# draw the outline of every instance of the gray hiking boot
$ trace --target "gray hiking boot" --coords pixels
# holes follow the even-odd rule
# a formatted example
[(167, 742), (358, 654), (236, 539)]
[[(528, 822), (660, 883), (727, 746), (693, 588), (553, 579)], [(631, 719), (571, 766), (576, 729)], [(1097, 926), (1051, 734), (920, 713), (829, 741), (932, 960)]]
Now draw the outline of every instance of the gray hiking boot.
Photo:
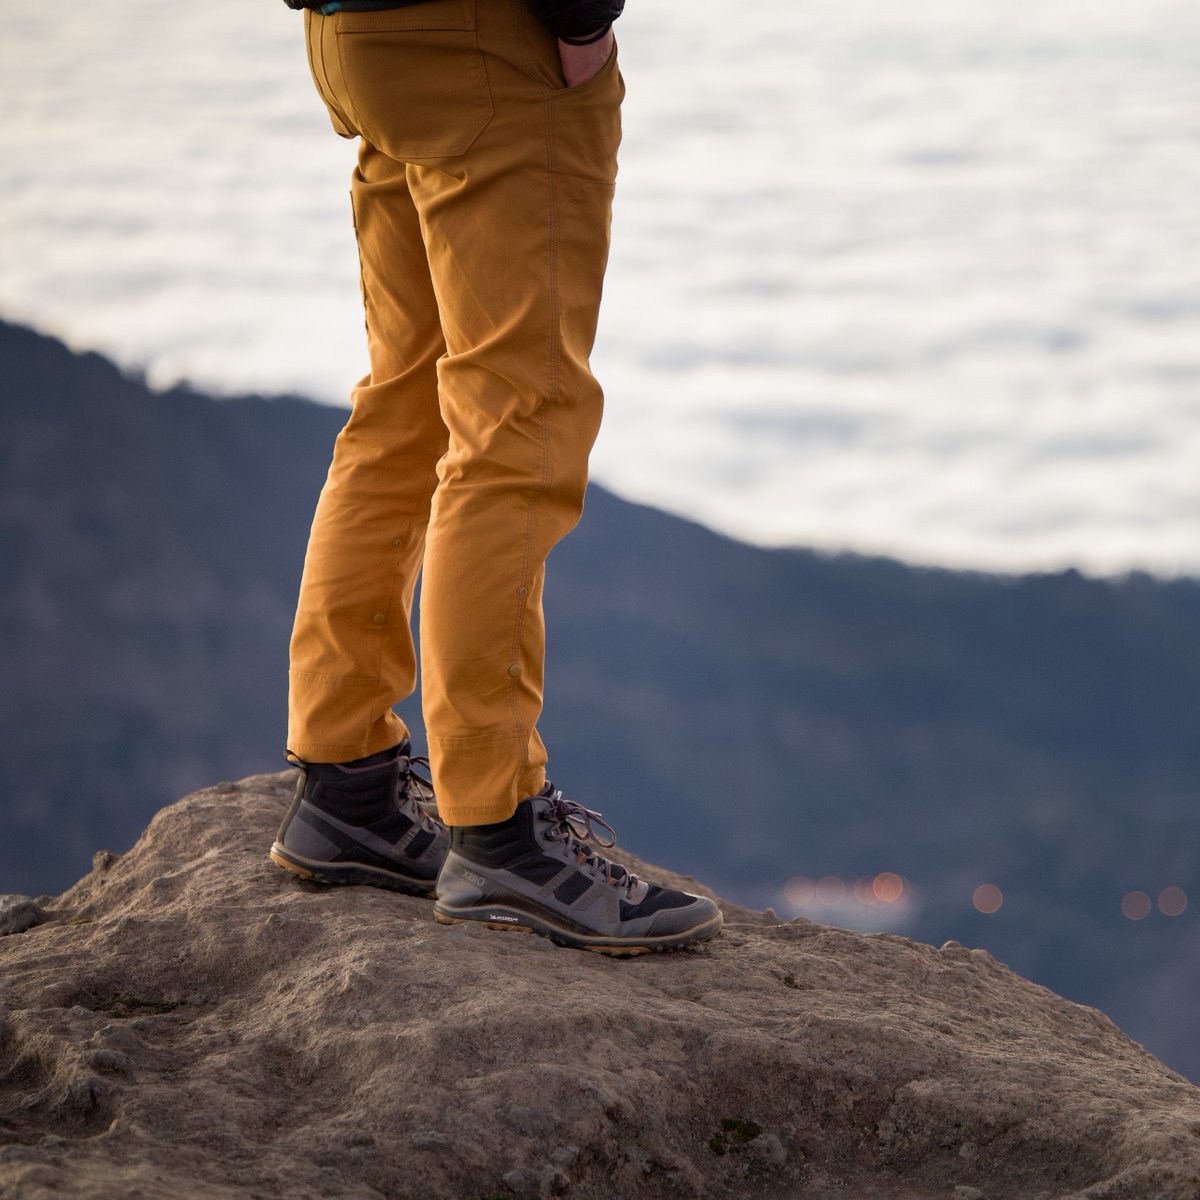
[[(477, 921), (488, 927), (538, 933), (561, 945), (624, 956), (674, 949), (717, 936), (722, 926), (722, 915), (712, 899), (647, 883), (587, 847), (588, 838), (605, 848), (615, 845), (615, 834), (599, 814), (563, 797), (549, 785), (541, 794), (522, 800), (510, 820), (490, 826), (451, 827), (451, 847), (438, 879), (434, 913), (439, 922)], [(592, 827), (593, 821), (607, 830), (612, 839), (602, 841)]]
[(396, 758), (376, 766), (362, 767), (302, 763), (294, 802), (284, 818), (270, 853), (271, 860), (286, 870), (312, 881), (335, 884), (366, 884), (424, 896), (431, 895), (450, 842), (446, 828), (436, 817), (432, 788), (413, 768), (428, 763), (423, 757), (412, 757), (408, 741), (396, 748)]

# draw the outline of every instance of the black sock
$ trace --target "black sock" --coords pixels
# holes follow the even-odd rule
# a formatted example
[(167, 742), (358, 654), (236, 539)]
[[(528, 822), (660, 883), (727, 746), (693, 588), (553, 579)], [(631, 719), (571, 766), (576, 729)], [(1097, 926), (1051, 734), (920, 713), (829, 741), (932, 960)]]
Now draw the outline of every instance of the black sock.
[(365, 757), (337, 764), (333, 764), (345, 770), (356, 770), (367, 769), (389, 763), (402, 754), (407, 752), (408, 740), (387, 749), (375, 753)]
[(528, 805), (523, 809), (520, 805), (511, 817), (501, 822), (487, 824), (456, 826), (451, 828), (451, 841), (452, 845), (483, 861), (499, 862), (530, 844), (531, 832)]
[(397, 760), (409, 750), (408, 740), (397, 746), (370, 756), (344, 763), (312, 763), (307, 768), (310, 784), (309, 799), (330, 814), (362, 826), (383, 821), (394, 811), (398, 769)]

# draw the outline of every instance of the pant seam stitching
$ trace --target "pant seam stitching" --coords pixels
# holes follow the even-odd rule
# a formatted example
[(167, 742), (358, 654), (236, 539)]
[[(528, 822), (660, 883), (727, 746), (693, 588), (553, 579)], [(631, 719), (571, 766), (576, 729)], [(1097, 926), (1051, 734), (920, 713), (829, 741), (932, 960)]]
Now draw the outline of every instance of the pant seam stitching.
[[(548, 293), (549, 299), (548, 396), (539, 407), (539, 421), (541, 428), (541, 463), (539, 485), (529, 499), (522, 558), (520, 586), (527, 588), (532, 547), (536, 504), (547, 488), (550, 476), (549, 436), (547, 402), (558, 397), (559, 365), (559, 339), (556, 335), (560, 324), (560, 302), (557, 272), (557, 236), (558, 202), (553, 132), (553, 110), (547, 99), (542, 99), (543, 125), (547, 186), (548, 222)], [(528, 766), (529, 754), (528, 743), (530, 732), (522, 721), (517, 696), (520, 676), (511, 676), (508, 690), (508, 699), (516, 730), (522, 741), (522, 751), (513, 785), (514, 789)], [(527, 591), (520, 599), (513, 637), (512, 661), (517, 664), (520, 654), (520, 643), (530, 599)]]
[[(325, 43), (325, 25), (321, 24), (313, 41), (319, 52), (319, 62), (324, 95), (328, 96), (331, 100), (336, 101), (326, 62)], [(329, 105), (334, 110), (339, 120), (348, 128), (350, 127), (347, 115), (343, 112), (341, 103), (333, 103)], [(309, 14), (310, 28), (318, 23)]]

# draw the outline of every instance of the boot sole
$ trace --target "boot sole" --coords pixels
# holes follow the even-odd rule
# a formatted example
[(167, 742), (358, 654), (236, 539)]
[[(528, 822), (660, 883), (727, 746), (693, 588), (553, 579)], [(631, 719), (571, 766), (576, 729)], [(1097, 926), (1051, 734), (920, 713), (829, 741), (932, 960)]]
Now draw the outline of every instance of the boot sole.
[(532, 933), (545, 937), (560, 946), (590, 951), (614, 957), (631, 957), (644, 954), (668, 952), (711, 939), (721, 931), (723, 919), (719, 913), (704, 924), (679, 933), (657, 937), (617, 938), (583, 934), (563, 928), (549, 920), (523, 910), (508, 909), (501, 905), (494, 905), (484, 909), (447, 909), (435, 904), (434, 913), (437, 922), (448, 925), (471, 922), (502, 932)]
[(390, 872), (360, 864), (335, 864), (306, 859), (287, 850), (276, 841), (269, 853), (270, 860), (283, 869), (310, 882), (334, 885), (368, 885), (427, 898), (433, 895), (436, 881)]

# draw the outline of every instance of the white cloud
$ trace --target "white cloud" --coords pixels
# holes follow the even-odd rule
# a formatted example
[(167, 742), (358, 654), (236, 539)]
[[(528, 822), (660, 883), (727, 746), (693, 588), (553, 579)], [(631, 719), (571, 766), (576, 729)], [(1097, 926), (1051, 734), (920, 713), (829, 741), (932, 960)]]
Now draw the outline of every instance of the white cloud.
[[(967, 566), (1200, 569), (1200, 274), (1195, 197), (1200, 194), (1200, 91), (1194, 86), (1200, 12), (1175, 0), (1065, 0), (1014, 10), (1002, 0), (924, 0), (920, 6), (767, 0), (730, 12), (724, 0), (698, 0), (685, 16), (663, 0), (639, 0), (619, 25), (628, 93), (614, 248), (596, 364), (610, 398), (594, 474), (627, 494), (675, 508), (751, 539), (856, 548)], [(354, 146), (333, 136), (306, 74), (299, 18), (279, 4), (216, 0), (183, 8), (153, 0), (103, 0), (51, 11), (0, 0), (9, 21), (0, 59), (13, 109), (0, 132), (0, 310), (146, 367), (161, 384), (182, 377), (228, 390), (305, 391), (335, 402), (361, 372), (364, 349), (346, 187)]]

